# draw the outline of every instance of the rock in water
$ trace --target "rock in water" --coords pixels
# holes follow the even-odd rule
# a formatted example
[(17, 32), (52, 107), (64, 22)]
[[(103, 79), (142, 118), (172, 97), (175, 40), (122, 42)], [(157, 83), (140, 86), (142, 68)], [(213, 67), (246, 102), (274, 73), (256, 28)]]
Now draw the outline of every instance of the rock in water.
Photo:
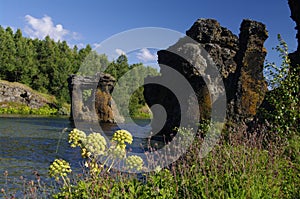
[(121, 122), (125, 120), (116, 112), (112, 111), (117, 109), (112, 107), (115, 105), (112, 99), (111, 94), (114, 88), (115, 80), (111, 75), (102, 73), (98, 73), (93, 76), (87, 76), (85, 77), (77, 75), (71, 75), (68, 80), (69, 84), (69, 91), (72, 99), (71, 118), (78, 121), (93, 122), (102, 122), (113, 123), (117, 121)]

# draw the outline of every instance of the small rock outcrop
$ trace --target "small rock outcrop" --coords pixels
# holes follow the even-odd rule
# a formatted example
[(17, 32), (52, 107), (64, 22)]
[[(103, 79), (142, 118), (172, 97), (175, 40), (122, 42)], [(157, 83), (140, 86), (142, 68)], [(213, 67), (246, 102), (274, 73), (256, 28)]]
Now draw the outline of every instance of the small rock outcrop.
[(15, 82), (9, 82), (4, 80), (0, 80), (0, 105), (5, 107), (7, 103), (12, 103), (23, 104), (31, 108), (36, 109), (40, 108), (46, 105), (48, 105), (51, 107), (55, 107), (55, 104), (52, 103), (44, 97), (39, 94), (38, 93), (27, 86), (23, 84)]
[[(263, 65), (265, 58), (267, 52), (263, 45), (268, 36), (268, 33), (264, 24), (254, 21), (246, 19), (241, 24), (239, 37), (235, 35), (229, 30), (223, 27), (214, 19), (198, 19), (186, 33), (188, 37), (182, 38), (175, 44), (167, 49), (158, 52), (158, 60), (161, 70), (161, 76), (157, 77), (146, 77), (145, 82), (155, 78), (168, 78), (168, 72), (164, 66), (168, 66), (174, 69), (183, 75), (188, 81), (196, 93), (198, 100), (200, 117), (199, 120), (210, 118), (212, 103), (218, 103), (213, 100), (215, 95), (222, 92), (221, 87), (217, 87), (213, 89), (217, 93), (210, 93), (206, 83), (209, 82), (219, 81), (213, 74), (207, 75), (211, 65), (215, 65), (219, 71), (224, 84), (227, 101), (227, 120), (237, 123), (252, 119), (261, 103), (267, 90), (267, 85), (263, 76)], [(169, 132), (180, 123), (180, 106), (174, 95), (171, 91), (161, 85), (145, 85), (144, 94), (146, 101), (150, 107), (155, 104), (159, 104), (165, 107), (167, 115), (167, 121), (161, 132)], [(154, 112), (154, 117), (159, 114)], [(188, 56), (188, 60), (182, 58)]]
[[(69, 84), (69, 89), (71, 96), (72, 101), (71, 116), (72, 119), (77, 118), (75, 119), (79, 121), (92, 122), (103, 122), (114, 123), (116, 119), (115, 117), (118, 117), (117, 113), (113, 114), (113, 108), (112, 108), (114, 104), (112, 100), (111, 94), (114, 88), (115, 80), (111, 75), (102, 73), (98, 73), (94, 76), (87, 76), (85, 77), (77, 75), (71, 75), (68, 80)], [(120, 118), (117, 119), (121, 120)]]

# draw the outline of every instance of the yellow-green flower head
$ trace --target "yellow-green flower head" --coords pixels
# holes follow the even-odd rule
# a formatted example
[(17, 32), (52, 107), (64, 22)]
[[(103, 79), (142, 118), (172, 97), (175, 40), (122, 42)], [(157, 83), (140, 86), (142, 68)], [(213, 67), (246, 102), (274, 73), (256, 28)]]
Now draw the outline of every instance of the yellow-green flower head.
[(82, 158), (87, 158), (91, 156), (91, 153), (87, 151), (87, 149), (86, 148), (82, 148), (81, 153)]
[(133, 139), (131, 133), (125, 130), (117, 130), (113, 135), (113, 136), (112, 140), (117, 142), (117, 143), (121, 145), (125, 145), (125, 142), (129, 144), (132, 144)]
[(126, 154), (126, 149), (125, 151), (126, 144), (124, 148), (122, 144), (122, 146), (120, 145), (118, 145), (114, 143), (112, 143), (112, 144), (107, 152), (107, 156), (109, 156), (115, 159), (117, 159), (115, 158), (121, 159), (125, 158)]
[(75, 128), (75, 129), (72, 130), (69, 134), (69, 143), (71, 143), (71, 147), (75, 147), (80, 146), (78, 147), (83, 147), (84, 144), (86, 140), (86, 134), (82, 131), (79, 130)]
[(87, 163), (87, 165), (90, 169), (90, 172), (94, 174), (96, 174), (100, 172), (101, 170), (101, 166), (96, 162), (89, 162), (91, 163)]
[(107, 145), (105, 138), (99, 133), (92, 133), (86, 137), (86, 144), (84, 148), (86, 149), (86, 153), (88, 157), (91, 155), (96, 156), (104, 154), (104, 153), (106, 149), (106, 143)]
[(141, 171), (143, 166), (143, 161), (141, 157), (134, 155), (127, 157), (125, 163), (126, 161), (126, 165), (127, 169), (132, 170), (134, 170)]
[(70, 173), (72, 171), (69, 163), (62, 159), (55, 159), (53, 163), (50, 165), (49, 169), (49, 173), (50, 177), (55, 177), (57, 181), (58, 180), (60, 176), (67, 176), (67, 173)]

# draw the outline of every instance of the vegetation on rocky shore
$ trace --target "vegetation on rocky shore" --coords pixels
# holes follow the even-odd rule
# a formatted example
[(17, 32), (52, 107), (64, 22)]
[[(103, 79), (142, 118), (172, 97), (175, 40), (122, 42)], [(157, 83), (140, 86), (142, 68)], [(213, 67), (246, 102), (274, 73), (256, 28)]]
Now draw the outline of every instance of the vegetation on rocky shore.
[[(281, 53), (283, 60), (283, 69), (274, 74), (273, 83), (277, 82), (277, 88), (283, 85), (286, 89), (278, 89), (276, 95), (271, 95), (268, 99), (273, 106), (273, 110), (264, 115), (264, 123), (260, 123), (260, 127), (249, 133), (247, 125), (241, 125), (233, 131), (224, 128), (221, 138), (218, 143), (206, 157), (199, 156), (204, 139), (202, 135), (207, 133), (209, 126), (200, 128), (199, 133), (184, 155), (167, 167), (163, 168), (158, 167), (152, 172), (143, 172), (143, 161), (137, 156), (131, 156), (129, 149), (133, 139), (130, 132), (121, 130), (116, 132), (109, 144), (99, 133), (92, 133), (88, 135), (77, 129), (73, 129), (69, 134), (69, 140), (71, 147), (79, 147), (84, 160), (82, 173), (73, 173), (69, 164), (61, 159), (54, 160), (49, 169), (50, 176), (56, 178), (56, 184), (49, 187), (42, 183), (39, 176), (30, 182), (24, 184), (24, 197), (35, 198), (132, 198), (299, 198), (300, 192), (300, 135), (295, 120), (299, 122), (299, 100), (297, 96), (299, 89), (297, 70), (291, 70), (287, 73), (285, 67), (290, 67), (286, 49), (279, 46), (278, 49)], [(122, 172), (112, 165), (119, 165), (121, 160), (125, 160), (121, 166), (138, 171), (138, 173)], [(189, 134), (189, 129), (179, 128), (176, 133)], [(5, 198), (14, 197), (2, 189), (2, 194)], [(155, 146), (149, 146), (149, 152), (155, 152)], [(148, 164), (158, 164), (154, 161), (148, 160)], [(102, 162), (108, 162), (110, 166), (105, 166)], [(177, 153), (182, 153), (179, 147)], [(288, 105), (283, 109), (281, 105)], [(285, 117), (278, 122), (281, 116)], [(100, 156), (105, 158), (100, 161)], [(290, 96), (287, 100), (284, 96)], [(285, 47), (284, 42), (280, 43)], [(281, 76), (285, 78), (276, 78)]]

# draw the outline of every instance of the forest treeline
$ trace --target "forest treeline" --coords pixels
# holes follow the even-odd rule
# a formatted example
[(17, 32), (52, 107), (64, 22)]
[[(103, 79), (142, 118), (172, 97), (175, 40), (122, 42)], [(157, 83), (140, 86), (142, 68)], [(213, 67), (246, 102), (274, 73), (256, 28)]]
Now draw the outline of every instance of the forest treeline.
[[(58, 41), (56, 42), (47, 35), (43, 40), (24, 37), (21, 30), (19, 29), (14, 32), (10, 27), (4, 28), (0, 26), (0, 79), (6, 80), (12, 82), (19, 82), (29, 86), (35, 90), (49, 94), (54, 95), (59, 103), (70, 103), (70, 97), (68, 89), (68, 84), (67, 80), (70, 74), (94, 75), (96, 71), (101, 71), (101, 68), (107, 67), (105, 72), (109, 73), (117, 79), (134, 67), (142, 65), (141, 63), (130, 65), (126, 56), (124, 55), (119, 56), (116, 60), (109, 62), (107, 56), (103, 54), (98, 54), (88, 45), (84, 48), (79, 49), (76, 45), (74, 47), (70, 47), (66, 41)], [(142, 94), (142, 88), (134, 94), (136, 95), (133, 98), (134, 106), (139, 107), (145, 103)], [(153, 74), (157, 74), (157, 72), (154, 68), (148, 67), (144, 67), (145, 70)]]

